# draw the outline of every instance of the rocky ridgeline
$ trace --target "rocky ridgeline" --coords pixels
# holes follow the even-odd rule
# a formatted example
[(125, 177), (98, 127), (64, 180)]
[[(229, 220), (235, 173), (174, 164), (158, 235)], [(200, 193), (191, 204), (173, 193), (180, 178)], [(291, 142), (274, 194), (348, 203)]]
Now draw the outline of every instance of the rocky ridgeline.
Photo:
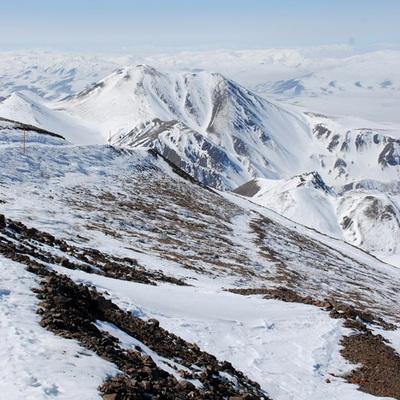
[[(267, 399), (261, 392), (258, 384), (251, 381), (227, 362), (221, 363), (213, 356), (200, 350), (196, 345), (188, 343), (163, 329), (156, 320), (145, 321), (124, 312), (93, 289), (81, 284), (77, 285), (65, 276), (53, 273), (44, 275), (41, 288), (37, 292), (38, 298), (42, 300), (38, 311), (42, 318), (41, 325), (63, 337), (79, 340), (83, 346), (95, 352), (105, 359), (116, 364), (123, 374), (106, 382), (100, 389), (111, 399), (147, 399), (151, 395), (153, 399)], [(99, 320), (109, 322), (138, 340), (161, 356), (172, 361), (171, 365), (178, 364), (185, 368), (175, 371), (181, 376), (181, 380), (159, 368), (152, 358), (139, 347), (128, 350), (120, 347), (117, 339), (106, 332), (100, 330), (92, 323)], [(40, 275), (41, 270), (31, 267), (30, 270)], [(201, 382), (201, 388), (194, 386), (194, 381)]]
[[(227, 362), (220, 362), (212, 355), (200, 350), (196, 344), (189, 343), (162, 328), (156, 320), (145, 321), (122, 310), (92, 287), (75, 283), (68, 277), (46, 267), (42, 262), (53, 263), (60, 260), (31, 243), (36, 242), (59, 248), (65, 246), (70, 248), (65, 251), (72, 252), (70, 246), (43, 232), (29, 229), (22, 224), (7, 220), (0, 214), (0, 252), (6, 257), (26, 265), (28, 270), (40, 277), (40, 288), (34, 290), (40, 300), (38, 312), (42, 318), (40, 324), (47, 329), (62, 337), (79, 341), (82, 346), (93, 351), (103, 358), (117, 365), (121, 374), (103, 383), (100, 388), (104, 400), (153, 399), (177, 400), (194, 399), (265, 400), (269, 399), (261, 390), (259, 385), (249, 379)], [(95, 321), (102, 321), (110, 323), (122, 330), (165, 359), (170, 360), (170, 367), (175, 369), (175, 373), (170, 373), (159, 367), (149, 354), (138, 345), (131, 349), (121, 347), (118, 339), (107, 332), (96, 328)]]
[[(178, 285), (187, 285), (181, 280), (167, 276), (160, 271), (149, 271), (138, 264), (136, 260), (127, 257), (121, 258), (90, 248), (80, 248), (57, 238), (50, 234), (36, 229), (27, 227), (19, 221), (6, 220), (5, 216), (0, 214), (0, 229), (5, 229), (7, 226), (7, 236), (19, 242), (16, 252), (28, 254), (33, 258), (70, 269), (77, 269), (89, 273), (93, 273), (111, 278), (147, 284), (156, 285), (157, 281), (172, 283)], [(64, 256), (56, 255), (51, 250), (55, 248), (65, 255)]]

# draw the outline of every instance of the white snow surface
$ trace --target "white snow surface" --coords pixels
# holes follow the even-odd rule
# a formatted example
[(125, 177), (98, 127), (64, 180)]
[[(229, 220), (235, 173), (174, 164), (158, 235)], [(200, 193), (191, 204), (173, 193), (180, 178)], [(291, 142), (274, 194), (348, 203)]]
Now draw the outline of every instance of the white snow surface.
[[(202, 349), (230, 362), (252, 379), (257, 381), (272, 399), (282, 400), (341, 399), (356, 400), (377, 399), (381, 398), (357, 391), (357, 387), (346, 383), (341, 378), (333, 377), (349, 371), (353, 368), (339, 354), (341, 337), (350, 332), (342, 326), (342, 320), (332, 320), (326, 313), (312, 306), (263, 299), (256, 296), (247, 297), (224, 292), (207, 287), (206, 283), (197, 282), (196, 287), (175, 287), (165, 284), (156, 287), (128, 282), (122, 282), (58, 267), (57, 270), (72, 277), (76, 282), (95, 285), (99, 290), (109, 292), (109, 297), (121, 307), (145, 319), (156, 318), (163, 327), (188, 341), (197, 343)], [(128, 338), (128, 346), (137, 344)], [(331, 383), (326, 383), (325, 379), (330, 379)]]
[(78, 342), (61, 338), (51, 333), (39, 325), (40, 317), (36, 312), (39, 301), (30, 289), (38, 287), (35, 275), (26, 271), (24, 266), (0, 256), (0, 359), (0, 397), (6, 399), (20, 400), (71, 399), (101, 399), (100, 393), (96, 388), (108, 377), (116, 374), (117, 368), (90, 351), (81, 347)]

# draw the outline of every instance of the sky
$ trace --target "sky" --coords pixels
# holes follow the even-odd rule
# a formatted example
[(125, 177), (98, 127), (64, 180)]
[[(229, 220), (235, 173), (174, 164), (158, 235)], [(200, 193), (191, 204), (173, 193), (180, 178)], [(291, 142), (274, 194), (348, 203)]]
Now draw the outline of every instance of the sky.
[(211, 0), (17, 0), (1, 0), (1, 24), (0, 49), (7, 50), (25, 48), (53, 48), (71, 50), (120, 50), (124, 48), (145, 46), (152, 47), (210, 48), (261, 48), (347, 44), (363, 48), (393, 46), (400, 45), (400, 0)]

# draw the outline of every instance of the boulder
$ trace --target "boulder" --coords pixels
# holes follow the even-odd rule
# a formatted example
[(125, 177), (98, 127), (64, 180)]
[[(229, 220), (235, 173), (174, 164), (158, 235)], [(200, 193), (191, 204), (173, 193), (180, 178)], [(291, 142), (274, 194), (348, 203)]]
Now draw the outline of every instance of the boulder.
[(185, 390), (194, 390), (195, 388), (195, 386), (190, 382), (186, 380), (183, 380), (179, 382), (179, 386)]
[(0, 214), (0, 229), (5, 229), (7, 225), (6, 223), (6, 219), (4, 215), (2, 214)]

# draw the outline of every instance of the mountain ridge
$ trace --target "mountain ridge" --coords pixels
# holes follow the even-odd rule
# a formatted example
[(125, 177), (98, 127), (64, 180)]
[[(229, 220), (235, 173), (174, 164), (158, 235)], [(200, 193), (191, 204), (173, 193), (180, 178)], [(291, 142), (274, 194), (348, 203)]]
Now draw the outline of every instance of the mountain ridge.
[[(346, 240), (382, 257), (395, 256), (399, 250), (397, 246), (400, 228), (399, 209), (395, 195), (383, 191), (380, 197), (366, 189), (344, 193), (342, 188), (357, 187), (357, 182), (382, 182), (373, 189), (391, 187), (400, 174), (400, 142), (386, 125), (372, 124), (371, 128), (366, 127), (368, 122), (356, 119), (341, 118), (306, 112), (265, 100), (220, 74), (203, 71), (172, 74), (142, 64), (120, 69), (87, 89), (55, 103), (42, 106), (36, 97), (31, 104), (29, 96), (13, 97), (0, 103), (0, 114), (10, 116), (22, 114), (27, 120), (55, 128), (60, 119), (59, 128), (67, 133), (78, 132), (81, 139), (95, 142), (108, 140), (110, 144), (130, 148), (145, 146), (152, 148), (204, 184), (220, 190), (233, 190), (254, 179), (272, 179), (282, 182), (300, 174), (316, 171), (324, 182), (343, 198), (333, 205), (331, 200), (312, 191), (314, 210), (308, 206), (305, 191), (286, 191), (285, 199), (281, 197), (281, 205), (277, 207), (278, 197), (260, 203), (291, 216), (294, 220)], [(383, 233), (386, 219), (378, 217), (365, 226), (365, 218), (354, 212), (354, 203), (350, 200), (352, 195), (363, 199), (359, 204), (367, 204), (371, 195), (380, 205), (376, 210), (390, 209), (390, 235), (396, 238), (376, 246), (372, 237), (367, 231), (373, 227)], [(306, 221), (301, 213), (305, 206), (312, 217)]]

